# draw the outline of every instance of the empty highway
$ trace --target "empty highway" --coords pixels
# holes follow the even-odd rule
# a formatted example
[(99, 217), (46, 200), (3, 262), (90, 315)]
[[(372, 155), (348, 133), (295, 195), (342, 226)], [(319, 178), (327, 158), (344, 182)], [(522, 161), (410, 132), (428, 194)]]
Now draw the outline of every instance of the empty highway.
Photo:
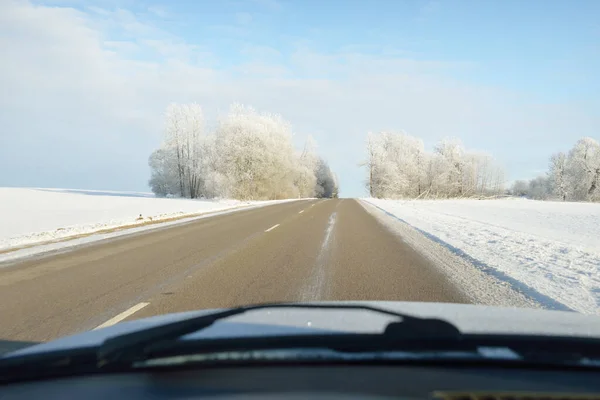
[(325, 200), (301, 200), (224, 214), (99, 242), (58, 254), (26, 260), (0, 269), (0, 339), (32, 341), (45, 341), (125, 320), (173, 312), (280, 301), (361, 300), (388, 300), (468, 302), (465, 296), (447, 280), (443, 274), (399, 238), (388, 231), (354, 199), (329, 199)]

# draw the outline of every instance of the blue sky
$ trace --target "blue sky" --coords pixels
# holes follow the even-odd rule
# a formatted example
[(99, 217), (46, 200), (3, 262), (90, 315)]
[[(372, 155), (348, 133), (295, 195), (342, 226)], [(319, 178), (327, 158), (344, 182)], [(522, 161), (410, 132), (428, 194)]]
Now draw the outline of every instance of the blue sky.
[(147, 190), (147, 156), (161, 141), (161, 115), (168, 102), (200, 102), (213, 122), (233, 102), (247, 103), (262, 110), (280, 113), (293, 124), (298, 146), (311, 134), (339, 177), (343, 196), (363, 196), (364, 171), (357, 165), (364, 157), (364, 141), (368, 131), (401, 130), (422, 138), (428, 148), (445, 136), (459, 137), (467, 147), (492, 153), (507, 169), (508, 181), (533, 177), (545, 171), (550, 153), (570, 148), (582, 135), (600, 139), (600, 1), (363, 1), (305, 0), (141, 1), (137, 0), (57, 1), (1, 0), (0, 5), (0, 50), (4, 54), (0, 69), (0, 85), (5, 89), (0, 100), (0, 185), (127, 190)]

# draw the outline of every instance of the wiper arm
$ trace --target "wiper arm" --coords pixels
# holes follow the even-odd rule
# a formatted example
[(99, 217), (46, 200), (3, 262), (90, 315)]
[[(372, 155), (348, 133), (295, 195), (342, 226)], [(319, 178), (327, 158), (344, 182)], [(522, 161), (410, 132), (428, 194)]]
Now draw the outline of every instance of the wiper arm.
[(97, 368), (96, 363), (96, 346), (91, 347), (84, 347), (73, 349), (56, 350), (45, 352), (14, 356), (10, 356), (0, 359), (0, 382), (4, 382), (28, 380), (32, 380), (54, 376), (60, 376), (90, 373), (95, 372)]
[(382, 308), (367, 305), (337, 304), (267, 304), (239, 307), (211, 314), (174, 322), (119, 336), (106, 340), (99, 348), (97, 352), (98, 367), (103, 367), (118, 364), (122, 362), (130, 363), (144, 358), (147, 347), (158, 342), (175, 340), (185, 335), (199, 331), (208, 327), (220, 320), (245, 313), (249, 311), (265, 309), (289, 309), (293, 308), (306, 309), (351, 310), (365, 310), (400, 318), (399, 322), (388, 323), (383, 336), (400, 340), (417, 339), (457, 339), (462, 335), (457, 327), (446, 321), (439, 319), (422, 318), (395, 312)]

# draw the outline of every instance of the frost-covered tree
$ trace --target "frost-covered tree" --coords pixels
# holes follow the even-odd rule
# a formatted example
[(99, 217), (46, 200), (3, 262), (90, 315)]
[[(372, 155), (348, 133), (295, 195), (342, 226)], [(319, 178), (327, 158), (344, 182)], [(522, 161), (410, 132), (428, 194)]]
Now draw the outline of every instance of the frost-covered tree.
[(337, 174), (335, 173), (331, 174), (333, 175), (334, 186), (333, 187), (332, 198), (338, 198), (339, 196), (339, 179)]
[[(594, 139), (585, 137), (578, 141), (568, 153), (561, 152), (553, 154), (550, 158), (548, 175), (539, 177), (527, 182), (527, 197), (540, 200), (553, 199), (565, 201), (600, 201), (600, 143)], [(516, 182), (512, 192), (517, 195), (515, 188)]]
[(523, 180), (516, 180), (508, 193), (514, 196), (525, 197), (536, 200), (547, 200), (552, 197), (553, 187), (551, 179), (547, 176), (540, 176), (529, 181)]
[[(220, 119), (215, 131), (209, 134), (205, 131), (203, 114), (200, 105), (171, 104), (167, 109), (166, 116), (165, 139), (160, 148), (153, 152), (149, 159), (152, 175), (149, 184), (157, 195), (169, 195), (195, 198), (202, 197), (229, 197), (241, 199), (271, 199), (305, 197), (314, 197), (319, 185), (317, 174), (321, 171), (323, 162), (316, 152), (316, 143), (309, 137), (303, 150), (299, 152), (293, 148), (291, 125), (280, 116), (258, 112), (252, 108), (237, 104), (232, 105), (227, 115)], [(328, 187), (335, 187), (327, 181)], [(328, 166), (327, 173), (332, 174)]]
[(514, 196), (524, 197), (528, 197), (529, 195), (529, 182), (525, 180), (518, 180), (513, 183), (513, 184), (510, 190), (510, 194)]
[(464, 155), (464, 150), (460, 142), (455, 139), (444, 139), (434, 147), (434, 152), (440, 159), (440, 168), (439, 172), (442, 177), (441, 185), (437, 191), (447, 197), (461, 197), (464, 195), (463, 174), (465, 160)]
[(495, 194), (499, 194), (503, 189), (504, 175), (502, 170), (488, 154), (467, 152), (458, 140), (446, 139), (437, 144), (432, 153), (426, 152), (422, 141), (402, 132), (382, 132), (378, 134), (369, 134), (367, 141), (367, 159), (362, 165), (367, 167), (368, 171), (367, 183), (371, 197), (410, 198), (419, 198), (423, 197), (440, 198)]
[(205, 137), (204, 119), (202, 109), (198, 104), (170, 104), (167, 109), (165, 115), (166, 122), (165, 133), (165, 140), (161, 148), (164, 150), (164, 154), (173, 154), (174, 156), (179, 187), (178, 195), (194, 198), (203, 196), (203, 176), (205, 172), (203, 168), (202, 154)]
[(296, 187), (297, 187), (301, 197), (313, 197), (316, 195), (317, 183), (316, 173), (319, 165), (319, 157), (317, 153), (317, 145), (313, 137), (309, 135), (303, 149), (299, 156), (299, 161), (296, 174), (295, 183)]
[(337, 180), (334, 174), (328, 164), (323, 158), (319, 158), (316, 173), (316, 188), (315, 192), (317, 197), (326, 198), (330, 198), (337, 197), (338, 191)]
[(371, 196), (375, 197), (390, 196), (388, 197), (419, 196), (426, 188), (426, 168), (428, 160), (422, 141), (404, 133), (382, 132), (378, 134), (369, 134), (367, 141), (367, 161), (362, 164), (368, 167), (368, 185)]
[(548, 200), (552, 195), (552, 183), (550, 178), (546, 176), (540, 176), (533, 179), (529, 182), (528, 193), (528, 197), (537, 200)]
[(380, 176), (382, 172), (380, 170), (384, 164), (385, 153), (380, 140), (380, 135), (376, 135), (370, 132), (367, 137), (367, 160), (362, 165), (367, 167), (368, 171), (367, 186), (369, 190), (370, 197), (382, 197), (382, 185), (380, 181)]
[(551, 156), (550, 161), (550, 169), (548, 173), (550, 181), (552, 182), (553, 194), (563, 201), (566, 201), (569, 193), (569, 188), (567, 180), (567, 156), (562, 151)]
[(175, 155), (172, 149), (161, 147), (153, 152), (149, 158), (149, 165), (151, 169), (151, 177), (149, 181), (149, 185), (151, 189), (156, 195), (162, 197), (169, 196), (178, 196), (181, 194), (180, 190), (178, 168)]
[(566, 164), (566, 172), (568, 185), (572, 201), (600, 201), (600, 143), (592, 138), (584, 137), (577, 142), (573, 149), (569, 152)]
[(290, 124), (277, 115), (259, 113), (250, 107), (239, 105), (233, 105), (228, 115), (220, 121), (216, 134), (216, 146), (220, 162), (219, 170), (225, 175), (227, 184), (226, 193), (232, 197), (240, 199), (291, 198), (300, 196), (299, 189), (293, 185), (297, 174), (297, 155), (293, 147), (291, 129)]

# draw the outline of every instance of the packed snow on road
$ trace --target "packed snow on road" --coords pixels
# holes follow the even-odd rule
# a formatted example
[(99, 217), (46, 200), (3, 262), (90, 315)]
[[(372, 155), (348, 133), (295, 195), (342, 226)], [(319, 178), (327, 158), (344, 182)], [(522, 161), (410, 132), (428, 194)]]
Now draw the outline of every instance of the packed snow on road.
[(447, 248), (479, 269), (507, 283), (519, 292), (532, 298), (546, 307), (570, 310), (592, 314), (600, 314), (600, 204), (547, 202), (514, 198), (491, 200), (398, 200), (364, 199), (369, 203), (381, 209), (391, 217), (413, 227), (431, 240)]
[(201, 200), (165, 198), (156, 198), (153, 193), (102, 191), (67, 189), (0, 188), (0, 251), (12, 248), (62, 239), (127, 226), (148, 226), (149, 222), (196, 216), (205, 213), (236, 209), (242, 207), (271, 204), (275, 201)]

